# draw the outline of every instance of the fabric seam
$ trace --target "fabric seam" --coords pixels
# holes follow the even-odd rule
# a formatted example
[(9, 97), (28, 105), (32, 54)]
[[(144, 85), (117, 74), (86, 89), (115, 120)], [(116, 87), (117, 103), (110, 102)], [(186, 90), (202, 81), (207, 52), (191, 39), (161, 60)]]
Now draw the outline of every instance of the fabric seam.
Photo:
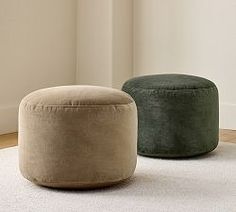
[(41, 105), (43, 104), (34, 105), (27, 102), (22, 102), (22, 105), (25, 107), (42, 108), (51, 108), (68, 109), (80, 109), (84, 108), (84, 109), (88, 108), (99, 109), (105, 107), (119, 107), (128, 106), (133, 104), (135, 103), (134, 101), (126, 104), (93, 104), (95, 105), (90, 104), (74, 105), (52, 105)]
[(204, 87), (198, 88), (183, 88), (175, 89), (177, 88), (172, 89), (168, 88), (145, 88), (129, 87), (130, 86), (125, 87), (124, 85), (123, 89), (125, 90), (126, 88), (135, 90), (151, 91), (159, 92), (160, 90), (160, 92), (171, 91), (185, 91), (183, 90), (187, 91), (185, 90), (189, 91), (194, 90), (192, 91), (197, 90), (202, 90), (213, 89), (217, 89), (217, 87), (215, 86)]

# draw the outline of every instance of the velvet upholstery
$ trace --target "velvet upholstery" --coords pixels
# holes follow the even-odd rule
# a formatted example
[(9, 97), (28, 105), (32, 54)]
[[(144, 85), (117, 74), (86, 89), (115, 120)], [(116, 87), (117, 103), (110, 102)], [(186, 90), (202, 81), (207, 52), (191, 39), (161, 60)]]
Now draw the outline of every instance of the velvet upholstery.
[(95, 86), (62, 86), (35, 91), (24, 98), (20, 104), (19, 113), (19, 164), (22, 175), (29, 180), (37, 184), (45, 186), (63, 188), (92, 188), (111, 185), (129, 178), (133, 173), (135, 169), (137, 157), (137, 111), (135, 103), (131, 97), (124, 92), (114, 89)]
[(157, 157), (186, 157), (193, 156), (209, 152), (216, 148), (218, 143), (219, 123), (219, 111), (218, 90), (214, 83), (206, 79), (199, 77), (187, 75), (171, 74), (164, 74), (162, 75), (151, 75), (138, 77), (128, 80), (123, 86), (122, 90), (131, 95), (135, 101), (138, 109), (138, 153), (142, 155)]

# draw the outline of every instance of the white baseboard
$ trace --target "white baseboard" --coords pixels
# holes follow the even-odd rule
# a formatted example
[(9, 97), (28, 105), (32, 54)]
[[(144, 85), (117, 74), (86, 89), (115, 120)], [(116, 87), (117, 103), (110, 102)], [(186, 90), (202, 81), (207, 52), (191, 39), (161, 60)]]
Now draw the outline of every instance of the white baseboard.
[(220, 128), (225, 129), (236, 129), (236, 104), (222, 103), (220, 105)]
[(5, 107), (0, 107), (0, 135), (3, 134), (9, 133), (16, 132), (18, 127), (18, 106), (9, 106)]

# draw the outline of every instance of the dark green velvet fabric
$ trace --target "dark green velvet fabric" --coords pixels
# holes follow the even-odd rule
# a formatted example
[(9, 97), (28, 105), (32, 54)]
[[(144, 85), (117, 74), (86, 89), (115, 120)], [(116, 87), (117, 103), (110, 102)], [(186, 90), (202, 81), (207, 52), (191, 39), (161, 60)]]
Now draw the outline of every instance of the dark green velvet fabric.
[(171, 74), (153, 75), (138, 77), (128, 80), (121, 89), (131, 95), (137, 104), (139, 121), (138, 136), (138, 153), (142, 155), (156, 157), (186, 157), (198, 155), (209, 152), (216, 148), (218, 143), (219, 127), (219, 109), (218, 90), (214, 83), (206, 79), (199, 77), (187, 75)]

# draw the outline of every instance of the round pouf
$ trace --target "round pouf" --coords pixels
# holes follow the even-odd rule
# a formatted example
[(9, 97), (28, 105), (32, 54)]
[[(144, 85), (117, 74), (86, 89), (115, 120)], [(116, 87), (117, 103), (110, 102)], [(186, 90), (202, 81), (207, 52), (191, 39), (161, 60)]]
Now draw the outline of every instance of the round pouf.
[(19, 158), (20, 170), (23, 176), (29, 180), (37, 184), (50, 187), (65, 188), (93, 188), (107, 186), (120, 182), (130, 177), (133, 173), (136, 166), (137, 152), (137, 111), (135, 103), (131, 97), (124, 92), (114, 89), (95, 86), (62, 86), (35, 91), (24, 98), (20, 104), (19, 115)]
[(218, 143), (219, 125), (219, 111), (218, 90), (214, 83), (206, 79), (199, 77), (187, 75), (171, 74), (164, 74), (162, 75), (151, 75), (134, 78), (127, 81), (123, 86), (122, 90), (130, 94), (135, 101), (138, 109), (139, 122), (138, 135), (138, 153), (142, 155), (156, 157), (186, 157), (198, 155), (209, 152), (215, 149)]

